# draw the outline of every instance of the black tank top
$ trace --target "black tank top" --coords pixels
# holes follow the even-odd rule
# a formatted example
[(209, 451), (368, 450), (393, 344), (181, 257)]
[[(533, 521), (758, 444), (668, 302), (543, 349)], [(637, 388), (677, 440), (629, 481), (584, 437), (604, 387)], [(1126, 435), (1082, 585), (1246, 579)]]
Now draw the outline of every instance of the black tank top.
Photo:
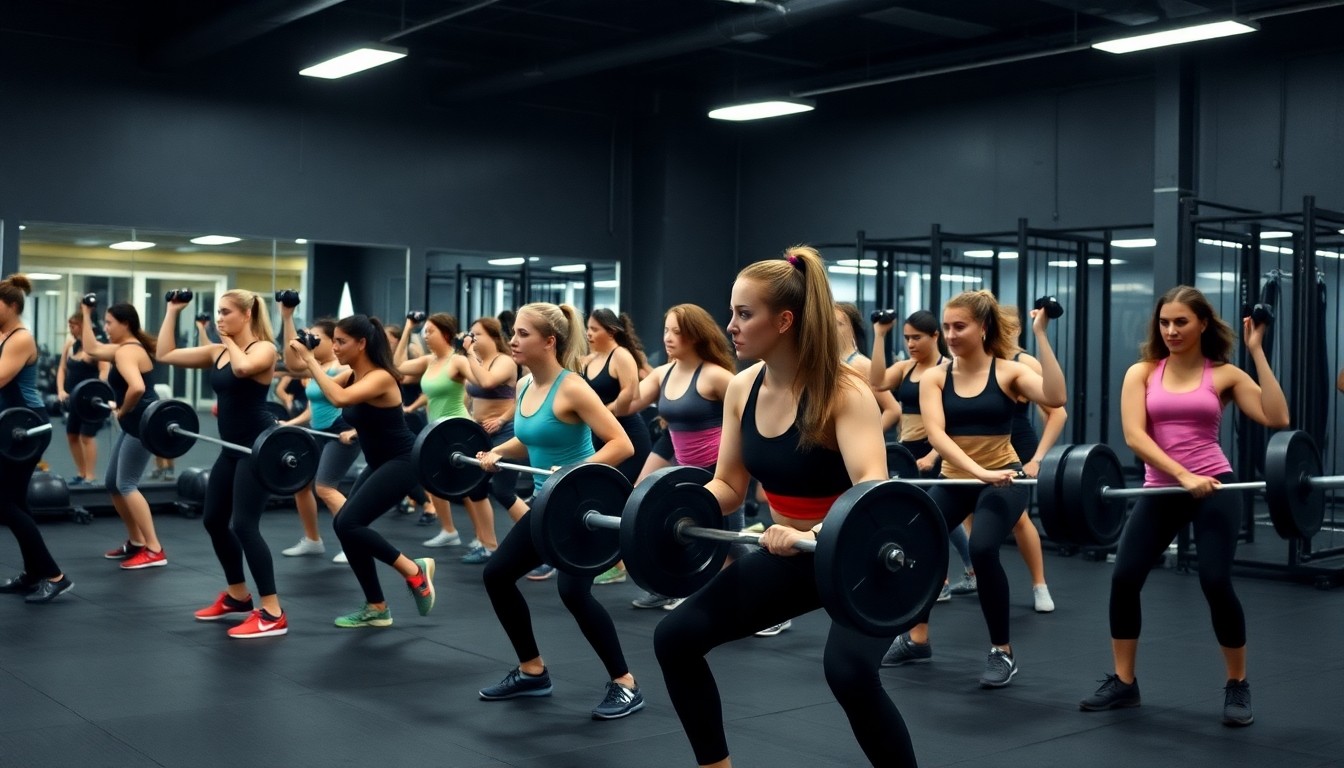
[[(919, 382), (911, 380), (917, 364), (911, 366), (893, 394), (900, 405), (903, 414), (920, 414), (920, 406), (919, 393), (920, 387)], [(945, 360), (940, 353), (936, 366), (940, 364)]]
[(953, 382), (953, 369), (955, 361), (948, 367), (942, 396), (946, 431), (949, 436), (988, 436), (1011, 435), (1016, 402), (1002, 391), (998, 383), (996, 373), (996, 358), (991, 358), (987, 382), (982, 391), (973, 397), (962, 397), (956, 394)]
[[(30, 363), (26, 363), (9, 382), (0, 388), (0, 411), (12, 408), (28, 408), (45, 415), (43, 403), (36, 386), (36, 378), (38, 359)], [(20, 330), (28, 330), (24, 328), (19, 328), (11, 332), (0, 344), (0, 355), (7, 342)]]
[[(381, 407), (366, 403), (358, 403), (342, 409), (342, 419), (357, 431), (360, 445), (367, 463), (373, 468), (397, 458), (409, 458), (416, 438), (407, 424), (402, 406)], [(355, 380), (353, 374), (345, 386), (353, 384)]]
[(613, 349), (608, 355), (598, 373), (593, 378), (588, 378), (586, 366), (583, 373), (583, 377), (598, 395), (604, 405), (614, 402), (620, 396), (621, 386), (619, 380), (609, 373), (610, 362), (615, 350)]
[[(849, 489), (852, 483), (840, 451), (817, 445), (806, 449), (799, 448), (801, 434), (795, 421), (784, 434), (774, 437), (763, 437), (756, 427), (756, 403), (765, 372), (763, 365), (754, 382), (743, 411), (741, 427), (741, 447), (743, 463), (749, 474), (757, 480), (765, 490), (773, 494), (807, 498), (835, 497)], [(806, 400), (806, 394), (798, 403), (798, 415), (804, 411)]]
[(220, 368), (219, 363), (225, 353), (221, 352), (215, 360), (209, 375), (209, 382), (216, 395), (218, 406), (218, 427), (221, 439), (249, 447), (259, 434), (275, 424), (275, 418), (266, 407), (270, 386), (251, 379), (234, 375), (231, 362)]
[[(124, 432), (133, 437), (139, 438), (139, 422), (144, 410), (151, 403), (157, 400), (157, 395), (154, 390), (156, 367), (151, 367), (150, 371), (141, 374), (144, 382), (145, 389), (135, 408), (129, 412), (118, 422)], [(107, 381), (113, 392), (113, 400), (119, 404), (124, 401), (128, 388), (127, 383), (114, 363), (110, 369)], [(144, 346), (137, 342), (130, 342), (135, 346)]]
[(66, 373), (64, 382), (65, 392), (71, 392), (75, 386), (85, 381), (98, 378), (99, 371), (98, 361), (86, 362), (79, 358), (83, 352), (82, 341), (75, 340), (69, 352), (66, 363)]

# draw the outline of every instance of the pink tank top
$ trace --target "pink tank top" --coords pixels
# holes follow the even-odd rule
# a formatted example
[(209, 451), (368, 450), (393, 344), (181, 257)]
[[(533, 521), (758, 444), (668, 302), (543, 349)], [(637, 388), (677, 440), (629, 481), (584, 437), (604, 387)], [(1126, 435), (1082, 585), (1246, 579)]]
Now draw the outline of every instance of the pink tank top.
[[(1145, 397), (1148, 433), (1164, 452), (1188, 471), (1200, 476), (1214, 476), (1231, 472), (1231, 465), (1220, 447), (1219, 434), (1223, 405), (1214, 386), (1212, 362), (1206, 359), (1200, 385), (1190, 392), (1173, 393), (1165, 389), (1163, 381), (1167, 357), (1159, 362), (1148, 380)], [(1146, 466), (1144, 486), (1166, 486), (1179, 485), (1175, 478), (1151, 466)]]

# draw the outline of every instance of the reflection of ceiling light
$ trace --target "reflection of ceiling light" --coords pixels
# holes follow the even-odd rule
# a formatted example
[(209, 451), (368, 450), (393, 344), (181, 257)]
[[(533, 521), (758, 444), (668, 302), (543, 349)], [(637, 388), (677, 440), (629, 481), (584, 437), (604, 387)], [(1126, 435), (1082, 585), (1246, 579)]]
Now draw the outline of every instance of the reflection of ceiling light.
[(33, 272), (35, 273), (26, 273), (26, 277), (30, 280), (36, 281), (61, 280), (62, 275), (54, 273)]
[(1198, 274), (1197, 277), (1224, 282), (1237, 282), (1237, 276), (1235, 273), (1227, 272), (1203, 272)]
[(528, 261), (531, 262), (535, 262), (540, 260), (540, 257), (532, 256), (534, 257), (528, 257)]
[(1327, 258), (1340, 259), (1341, 255), (1340, 253), (1322, 250), (1317, 250), (1315, 255)]
[(811, 111), (816, 107), (813, 102), (801, 100), (771, 100), (758, 102), (737, 104), (717, 108), (710, 111), (707, 115), (712, 119), (734, 121), (747, 121), (787, 115)]
[(521, 257), (509, 257), (505, 258), (488, 259), (487, 263), (496, 266), (517, 266), (525, 263), (525, 259)]
[(52, 296), (59, 296), (62, 292), (58, 290), (46, 290), (43, 295)]
[(828, 267), (828, 271), (835, 274), (852, 275), (876, 276), (877, 273), (875, 269), (863, 269), (853, 266), (848, 266), (832, 265)]
[(307, 244), (308, 240), (304, 238), (296, 238), (294, 242), (297, 244)]
[(1260, 246), (1260, 250), (1267, 252), (1291, 255), (1294, 251), (1291, 247), (1286, 247), (1274, 246), (1262, 243)]
[(837, 265), (855, 267), (878, 267), (878, 262), (874, 259), (841, 259), (836, 262)]
[(1132, 239), (1123, 239), (1111, 240), (1110, 246), (1118, 248), (1148, 248), (1155, 247), (1157, 243), (1156, 238), (1134, 238)]
[[(1048, 266), (1064, 268), (1077, 268), (1077, 260), (1060, 260), (1058, 261), (1052, 261), (1048, 262)], [(1089, 258), (1087, 262), (1089, 266), (1103, 266), (1104, 260), (1100, 258)], [(1110, 261), (1112, 265), (1123, 264), (1127, 261), (1113, 258)]]
[(594, 288), (615, 288), (619, 287), (619, 281), (614, 279), (608, 280), (595, 281), (593, 284)]
[[(982, 278), (974, 276), (955, 274), (943, 274), (940, 279), (941, 282), (956, 283), (982, 283)], [(927, 281), (931, 280), (931, 275), (927, 274), (921, 274), (921, 278)]]
[(336, 79), (400, 59), (405, 57), (408, 52), (406, 48), (381, 44), (370, 44), (306, 68), (300, 71), (299, 75), (328, 79)]
[(86, 247), (94, 247), (103, 245), (103, 241), (98, 239), (82, 238), (77, 238), (73, 241), (75, 245)]
[(586, 265), (582, 264), (569, 264), (567, 265), (559, 265), (550, 267), (551, 271), (563, 273), (576, 273), (586, 271)]
[(111, 243), (108, 247), (115, 250), (136, 251), (154, 247), (156, 244), (152, 242), (133, 240)]
[(26, 225), (20, 224), (17, 228), (21, 231), (26, 229)]
[(1112, 40), (1093, 43), (1091, 47), (1107, 52), (1117, 54), (1129, 53), (1148, 49), (1248, 33), (1257, 31), (1258, 27), (1246, 22), (1231, 20), (1194, 25), (1144, 34), (1139, 34)]
[(1269, 239), (1283, 239), (1292, 237), (1294, 233), (1285, 231), (1265, 231), (1260, 233), (1260, 237), (1262, 240)]
[[(980, 250), (968, 250), (963, 252), (963, 255), (969, 258), (978, 258), (987, 259), (994, 258), (995, 251), (986, 249)], [(997, 253), (1000, 260), (1010, 260), (1019, 258), (1019, 254), (1014, 251), (1001, 251)]]
[(189, 246), (180, 246), (174, 249), (177, 253), (190, 253), (199, 252), (201, 249)]
[(224, 245), (239, 242), (241, 238), (229, 236), (215, 235), (207, 235), (190, 239), (190, 243), (201, 245)]

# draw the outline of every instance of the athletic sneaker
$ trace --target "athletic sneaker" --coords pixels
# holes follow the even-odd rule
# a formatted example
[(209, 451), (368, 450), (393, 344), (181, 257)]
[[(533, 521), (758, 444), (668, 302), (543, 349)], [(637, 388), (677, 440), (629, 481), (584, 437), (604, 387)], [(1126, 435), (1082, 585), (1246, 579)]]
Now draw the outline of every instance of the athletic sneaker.
[(1000, 688), (1008, 685), (1016, 674), (1018, 670), (1012, 654), (996, 647), (992, 647), (988, 655), (984, 672), (979, 681), (982, 688)]
[(1243, 727), (1252, 724), (1254, 720), (1251, 704), (1251, 696), (1248, 681), (1229, 680), (1225, 687), (1225, 700), (1222, 723), (1230, 727)]
[(745, 533), (749, 533), (760, 534), (764, 532), (765, 528), (765, 524), (761, 522), (758, 522), (744, 528), (742, 532)]
[(214, 621), (226, 618), (231, 614), (253, 612), (253, 603), (250, 594), (245, 600), (241, 601), (234, 599), (226, 592), (221, 592), (214, 603), (204, 608), (198, 610), (193, 614), (198, 621)]
[(1107, 674), (1101, 681), (1101, 686), (1090, 696), (1079, 702), (1079, 709), (1085, 711), (1099, 711), (1118, 708), (1138, 707), (1141, 703), (1141, 697), (1136, 678), (1133, 683), (1126, 684), (1113, 674)]
[(595, 577), (593, 581), (594, 585), (606, 585), (624, 583), (627, 579), (627, 575), (626, 571), (618, 566), (614, 566)]
[(241, 639), (251, 639), (286, 635), (288, 630), (287, 619), (283, 611), (279, 617), (272, 616), (262, 609), (252, 611), (246, 620), (227, 631), (230, 638)]
[(777, 635), (790, 628), (792, 624), (790, 619), (783, 622), (766, 628), (755, 633), (755, 637), (772, 637)]
[(494, 552), (482, 546), (476, 546), (468, 550), (467, 554), (461, 558), (461, 562), (465, 564), (483, 564), (487, 562)]
[(334, 621), (335, 626), (343, 628), (386, 627), (393, 625), (389, 607), (378, 611), (366, 603), (359, 609), (349, 614), (337, 617)]
[(1055, 611), (1055, 605), (1050, 593), (1047, 584), (1033, 586), (1034, 610), (1039, 613), (1048, 613)]
[(942, 587), (938, 597), (937, 596), (936, 602), (949, 602), (951, 597), (950, 586), (946, 581)]
[(134, 545), (128, 540), (121, 545), (104, 553), (104, 558), (112, 560), (123, 560), (135, 554), (140, 550), (144, 548), (144, 545)]
[(526, 573), (526, 579), (534, 581), (543, 581), (552, 578), (556, 572), (555, 568), (547, 564), (543, 564)]
[(314, 540), (303, 537), (292, 547), (282, 550), (282, 555), (290, 557), (312, 555), (321, 555), (325, 553), (325, 546), (321, 539)]
[(668, 605), (676, 601), (676, 599), (667, 597), (651, 592), (646, 592), (642, 595), (634, 599), (631, 603), (633, 607), (640, 609), (653, 609), (664, 608)]
[(348, 564), (348, 559), (343, 549), (333, 557), (332, 562), (339, 564)]
[(413, 561), (420, 567), (419, 575), (422, 579), (419, 586), (413, 586), (408, 578), (407, 585), (415, 600), (418, 612), (422, 616), (427, 616), (434, 606), (436, 595), (432, 580), (435, 572), (435, 560), (428, 558), (418, 558)]
[(437, 535), (421, 543), (424, 547), (435, 548), (457, 546), (461, 546), (461, 538), (459, 533), (455, 531), (451, 532), (444, 531), (440, 531)]
[(536, 676), (528, 675), (516, 667), (508, 673), (504, 679), (498, 684), (482, 689), (478, 692), (481, 699), (486, 701), (503, 700), (521, 697), (539, 697), (551, 695), (553, 687), (547, 670), (543, 670), (541, 674)]
[(926, 663), (931, 661), (932, 655), (931, 642), (917, 643), (912, 640), (907, 632), (898, 636), (893, 642), (881, 660), (881, 667), (896, 667), (913, 663)]
[(975, 574), (969, 571), (965, 571), (962, 580), (950, 587), (950, 594), (955, 596), (973, 594), (977, 592), (977, 582)]
[(438, 523), (438, 518), (437, 514), (427, 511), (423, 511), (417, 521), (416, 524), (420, 526), (425, 526)]
[(119, 568), (127, 570), (133, 570), (165, 566), (168, 562), (164, 551), (154, 552), (145, 547), (121, 562)]
[(669, 602), (662, 606), (662, 609), (666, 611), (673, 611), (687, 599), (685, 598), (672, 598)]
[(638, 688), (632, 689), (613, 681), (608, 681), (605, 698), (592, 712), (593, 719), (602, 720), (609, 720), (623, 718), (645, 707), (645, 702)]

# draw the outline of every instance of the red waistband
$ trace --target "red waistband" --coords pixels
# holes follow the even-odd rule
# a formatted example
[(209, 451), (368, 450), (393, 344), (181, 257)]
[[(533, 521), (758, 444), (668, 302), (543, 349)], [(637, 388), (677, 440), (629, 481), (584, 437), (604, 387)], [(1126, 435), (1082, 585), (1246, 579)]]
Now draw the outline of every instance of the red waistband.
[(766, 498), (772, 510), (791, 518), (809, 520), (820, 520), (826, 516), (839, 495), (823, 497), (801, 497), (780, 495), (765, 491)]

